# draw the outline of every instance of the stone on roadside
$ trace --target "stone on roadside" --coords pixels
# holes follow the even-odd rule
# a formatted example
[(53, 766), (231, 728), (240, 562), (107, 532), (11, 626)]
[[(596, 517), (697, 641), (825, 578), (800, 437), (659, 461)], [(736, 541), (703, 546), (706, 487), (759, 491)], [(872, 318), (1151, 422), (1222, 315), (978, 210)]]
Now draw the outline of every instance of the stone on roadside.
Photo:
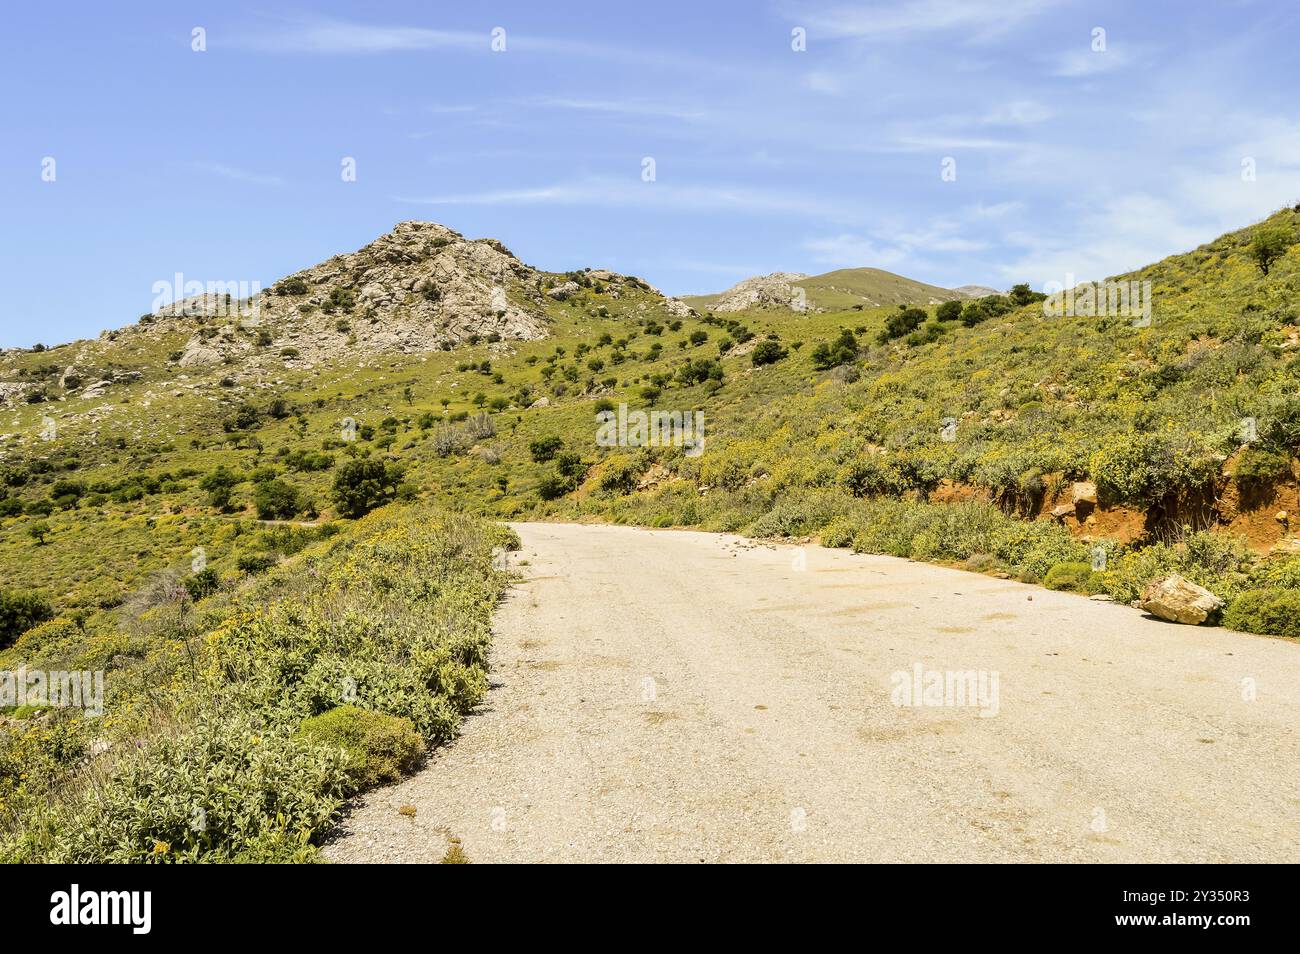
[(1185, 624), (1200, 624), (1224, 606), (1224, 601), (1210, 591), (1175, 573), (1154, 580), (1145, 587), (1137, 603), (1139, 608), (1162, 619)]

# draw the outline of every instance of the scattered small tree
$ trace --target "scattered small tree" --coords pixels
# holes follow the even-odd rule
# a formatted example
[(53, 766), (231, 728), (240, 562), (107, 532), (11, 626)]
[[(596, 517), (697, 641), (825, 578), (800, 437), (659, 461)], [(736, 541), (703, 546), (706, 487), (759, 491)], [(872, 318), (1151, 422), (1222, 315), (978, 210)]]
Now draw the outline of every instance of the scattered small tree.
[(40, 623), (52, 618), (54, 614), (53, 608), (48, 598), (39, 592), (24, 590), (0, 590), (0, 649), (8, 648), (23, 633)]
[(1033, 291), (1029, 283), (1021, 283), (1013, 286), (1008, 295), (1012, 303), (1018, 307), (1043, 301), (1047, 296), (1043, 293)]
[(900, 307), (899, 311), (886, 318), (885, 327), (878, 336), (881, 343), (893, 339), (901, 337), (915, 330), (926, 320), (927, 314), (923, 309), (912, 307)]
[(333, 484), (332, 495), (337, 510), (343, 517), (358, 518), (395, 499), (403, 473), (399, 466), (376, 460), (364, 459), (352, 461), (342, 466), (337, 473)]
[(962, 310), (962, 304), (960, 300), (943, 301), (936, 309), (935, 317), (941, 322), (956, 321), (960, 319)]
[(533, 461), (537, 463), (546, 463), (554, 458), (563, 445), (563, 441), (560, 437), (552, 435), (535, 440), (530, 443), (530, 453)]
[(241, 478), (220, 464), (216, 469), (200, 480), (199, 487), (208, 493), (209, 505), (223, 511), (230, 509), (233, 487), (241, 482)]
[(1258, 226), (1254, 231), (1248, 250), (1248, 255), (1260, 269), (1262, 274), (1267, 276), (1274, 262), (1286, 254), (1287, 250), (1295, 241), (1295, 236), (1288, 227), (1281, 225)]
[(771, 364), (781, 360), (787, 356), (788, 352), (780, 345), (779, 341), (769, 339), (761, 342), (757, 345), (751, 355), (751, 361), (754, 366), (759, 366)]
[(842, 329), (839, 337), (830, 343), (822, 342), (813, 350), (812, 359), (814, 367), (820, 370), (827, 370), (853, 361), (858, 356), (858, 343), (853, 331), (849, 329)]
[(271, 479), (258, 484), (254, 496), (254, 503), (259, 519), (289, 519), (296, 515), (301, 508), (301, 497), (297, 488), (281, 480)]

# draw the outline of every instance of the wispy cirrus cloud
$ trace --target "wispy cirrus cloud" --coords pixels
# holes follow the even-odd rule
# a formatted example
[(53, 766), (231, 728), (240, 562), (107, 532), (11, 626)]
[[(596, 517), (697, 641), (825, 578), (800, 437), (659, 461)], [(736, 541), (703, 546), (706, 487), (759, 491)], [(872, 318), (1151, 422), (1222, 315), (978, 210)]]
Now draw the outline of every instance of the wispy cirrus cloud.
[(598, 99), (551, 96), (537, 98), (527, 101), (531, 105), (542, 108), (642, 118), (647, 117), (667, 118), (688, 121), (698, 121), (708, 118), (708, 113), (702, 109), (669, 104), (635, 100)]
[(441, 51), (491, 54), (495, 37), (493, 31), (501, 29), (502, 51), (566, 56), (644, 65), (666, 70), (687, 69), (702, 73), (734, 73), (738, 71), (712, 59), (687, 56), (669, 51), (607, 45), (601, 42), (542, 35), (496, 27), (480, 31), (446, 30), (407, 24), (376, 24), (332, 17), (276, 17), (268, 17), (256, 26), (231, 31), (228, 41), (233, 48), (268, 54), (291, 55), (354, 56)]
[(693, 211), (728, 211), (742, 213), (788, 213), (840, 220), (851, 215), (843, 202), (829, 202), (818, 197), (753, 187), (722, 184), (672, 184), (660, 181), (643, 182), (635, 178), (590, 177), (537, 187), (423, 196), (394, 196), (396, 202), (432, 206), (513, 206), (558, 205), (615, 207), (639, 207)]
[(1135, 51), (1128, 49), (1114, 49), (1094, 50), (1086, 46), (1081, 48), (1067, 51), (1057, 57), (1052, 68), (1053, 75), (1066, 78), (1078, 78), (1092, 76), (1115, 71), (1128, 66), (1134, 59)]
[(283, 185), (284, 180), (278, 176), (259, 173), (214, 161), (201, 160), (190, 163), (191, 168), (196, 171), (221, 177), (229, 180), (265, 186), (276, 186)]
[(489, 49), (490, 34), (440, 30), (415, 26), (385, 26), (328, 18), (280, 18), (267, 26), (235, 33), (231, 38), (232, 46), (267, 53), (333, 55), (360, 55), (444, 49)]
[(1035, 100), (1017, 100), (1000, 105), (986, 113), (977, 120), (980, 125), (1019, 127), (1035, 125), (1052, 118), (1055, 114), (1054, 110)]
[(1058, 4), (1061, 0), (887, 0), (869, 4), (839, 4), (794, 8), (789, 15), (805, 18), (811, 30), (837, 37), (873, 38), (901, 34), (967, 30), (973, 39), (985, 38), (999, 33)]
[(901, 221), (882, 222), (864, 233), (842, 233), (806, 238), (801, 245), (816, 263), (836, 267), (902, 267), (912, 273), (928, 271), (930, 256), (975, 254), (989, 248), (988, 240), (969, 236), (971, 222), (1000, 216), (1014, 209), (1010, 203), (1000, 207), (977, 204), (958, 210), (955, 214), (932, 218), (923, 225), (909, 228)]

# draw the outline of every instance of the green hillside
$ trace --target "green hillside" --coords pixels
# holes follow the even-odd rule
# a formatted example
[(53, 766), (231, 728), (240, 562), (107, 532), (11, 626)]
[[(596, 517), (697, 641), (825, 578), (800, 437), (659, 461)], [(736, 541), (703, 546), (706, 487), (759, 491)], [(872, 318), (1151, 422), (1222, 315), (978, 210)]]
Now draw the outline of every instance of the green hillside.
[[(799, 279), (790, 283), (804, 290), (809, 308), (831, 311), (867, 308), (903, 304), (931, 305), (942, 301), (965, 298), (961, 293), (920, 282), (877, 268), (846, 268)], [(698, 311), (704, 312), (714, 307), (727, 293), (721, 292), (715, 294), (683, 297), (683, 301)]]
[(928, 305), (961, 297), (950, 290), (916, 281), (877, 268), (854, 268), (836, 270), (812, 277), (801, 282), (814, 306), (827, 309), (850, 309), (859, 304), (867, 307), (906, 304)]
[[(832, 272), (803, 282), (817, 309), (688, 314), (637, 279), (603, 273), (534, 274), (519, 264), (508, 304), (546, 329), (546, 337), (510, 339), (494, 330), (421, 351), (388, 348), (382, 321), (329, 269), (270, 293), (285, 299), (260, 326), (211, 315), (152, 318), (89, 342), (0, 354), (0, 562), (5, 569), (0, 665), (106, 670), (108, 717), (95, 721), (13, 704), (0, 717), (0, 854), (23, 859), (308, 857), (340, 802), (375, 772), (321, 761), (309, 720), (338, 708), (348, 679), (360, 710), (355, 731), (428, 744), (446, 739), (483, 688), (484, 626), (503, 583), (490, 551), (509, 542), (491, 522), (514, 517), (603, 520), (793, 537), (963, 566), (1130, 601), (1149, 580), (1173, 568), (1225, 599), (1224, 623), (1256, 632), (1300, 636), (1300, 554), (1295, 456), (1300, 440), (1300, 213), (1292, 210), (1119, 278), (1150, 283), (1150, 315), (1051, 315), (1024, 285), (1005, 296), (917, 307), (902, 295), (953, 296), (870, 268)], [(190, 829), (188, 812), (212, 793), (170, 788), (204, 757), (294, 808), (279, 822), (222, 815), (218, 834)], [(602, 446), (598, 414), (644, 410), (704, 415), (704, 446)], [(142, 820), (130, 806), (143, 790), (176, 797), (170, 816)], [(408, 253), (415, 268), (450, 242), (470, 264), (486, 252), (456, 240)], [(213, 343), (211, 363), (179, 363), (196, 339)], [(305, 340), (328, 341), (330, 360), (304, 361)], [(118, 833), (108, 841), (59, 834), (87, 830)], [(367, 601), (331, 604), (354, 584)], [(135, 756), (133, 739), (170, 739)], [(394, 652), (414, 632), (421, 652)], [(397, 720), (375, 728), (365, 711)]]

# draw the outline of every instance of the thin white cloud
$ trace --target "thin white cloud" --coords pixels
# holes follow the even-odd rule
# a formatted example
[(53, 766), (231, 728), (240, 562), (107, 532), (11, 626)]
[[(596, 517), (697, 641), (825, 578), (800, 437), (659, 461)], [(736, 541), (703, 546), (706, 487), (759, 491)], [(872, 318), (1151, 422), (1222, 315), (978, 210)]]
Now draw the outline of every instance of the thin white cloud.
[(1002, 105), (981, 116), (978, 121), (981, 125), (994, 126), (1027, 126), (1039, 124), (1051, 118), (1054, 114), (1053, 110), (1038, 102), (1031, 100), (1016, 100)]
[(592, 177), (585, 179), (530, 188), (447, 194), (434, 196), (395, 196), (396, 202), (434, 206), (510, 206), (555, 205), (621, 207), (640, 207), (689, 211), (729, 211), (743, 213), (788, 213), (841, 220), (848, 214), (842, 202), (828, 202), (814, 197), (743, 186), (717, 185), (676, 185), (661, 181), (644, 182), (637, 178)]
[(814, 261), (834, 268), (855, 267), (893, 267), (907, 260), (907, 252), (898, 246), (884, 246), (858, 234), (842, 233), (835, 235), (810, 239), (803, 241), (803, 248), (811, 254)]
[[(801, 245), (816, 262), (836, 267), (883, 267), (892, 269), (902, 266), (905, 273), (912, 274), (930, 269), (927, 259), (935, 255), (968, 255), (986, 250), (990, 246), (986, 240), (966, 236), (968, 222), (990, 217), (990, 206), (976, 205), (959, 210), (954, 216), (934, 218), (921, 227), (909, 229), (891, 221), (871, 229), (867, 234), (843, 233), (806, 239)], [(993, 214), (1004, 214), (1008, 209), (996, 210)]]
[(449, 51), (503, 55), (518, 52), (580, 57), (617, 62), (623, 64), (634, 63), (665, 70), (720, 74), (738, 72), (714, 59), (686, 56), (658, 49), (629, 48), (505, 30), (503, 37), (504, 49), (494, 54), (492, 28), (485, 27), (481, 32), (443, 30), (411, 25), (381, 25), (329, 17), (267, 17), (259, 27), (232, 32), (227, 41), (231, 47), (267, 54), (294, 55), (372, 55), (408, 52)]
[(817, 32), (839, 37), (879, 37), (901, 34), (964, 30), (974, 38), (985, 38), (1009, 29), (1021, 21), (1032, 17), (1057, 4), (1060, 0), (895, 0), (869, 4), (842, 4), (790, 13), (794, 17), (804, 17), (810, 28), (810, 39), (815, 40)]
[(666, 104), (632, 100), (620, 100), (555, 97), (539, 97), (529, 102), (533, 105), (545, 108), (639, 117), (659, 117), (690, 121), (698, 121), (708, 117), (703, 110)]
[(926, 136), (901, 135), (895, 141), (896, 145), (906, 150), (932, 150), (939, 149), (956, 150), (960, 149), (981, 150), (1017, 149), (1024, 148), (1023, 144), (1015, 141), (985, 137), (940, 136)]
[(843, 82), (841, 77), (829, 71), (818, 70), (809, 72), (803, 76), (803, 83), (806, 88), (814, 92), (829, 94), (839, 94), (843, 88)]
[(1006, 216), (1023, 211), (1025, 207), (1022, 202), (1011, 200), (992, 204), (977, 203), (969, 209), (969, 215), (972, 220), (995, 219), (1000, 219)]
[(1094, 51), (1089, 47), (1064, 52), (1058, 56), (1052, 71), (1055, 76), (1069, 78), (1076, 78), (1092, 76), (1114, 71), (1126, 66), (1133, 60), (1130, 52), (1108, 48), (1103, 51)]
[(269, 53), (332, 55), (359, 55), (444, 49), (469, 50), (473, 49), (490, 50), (490, 35), (486, 32), (478, 34), (408, 26), (383, 26), (326, 18), (282, 20), (261, 29), (235, 34), (231, 39), (232, 44), (240, 48)]
[(266, 186), (278, 186), (283, 184), (283, 179), (278, 176), (262, 174), (224, 164), (219, 162), (202, 160), (191, 163), (191, 167), (197, 171), (206, 173), (234, 181)]

